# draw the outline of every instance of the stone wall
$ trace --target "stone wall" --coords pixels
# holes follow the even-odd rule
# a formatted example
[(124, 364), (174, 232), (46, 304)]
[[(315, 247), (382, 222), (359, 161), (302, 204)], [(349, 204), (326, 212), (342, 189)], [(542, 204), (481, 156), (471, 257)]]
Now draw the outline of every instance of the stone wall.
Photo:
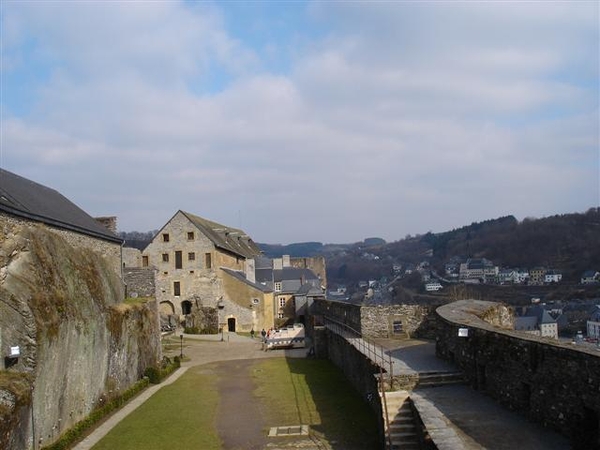
[[(527, 418), (551, 427), (571, 438), (574, 449), (596, 449), (600, 447), (600, 352), (557, 342), (551, 339), (522, 334), (490, 325), (494, 314), (500, 325), (506, 326), (506, 312), (497, 303), (465, 300), (438, 308), (437, 312), (441, 319), (437, 344), (438, 356), (448, 359), (461, 368), (472, 385), (509, 408), (522, 412)], [(468, 336), (459, 338), (458, 328), (466, 329)]]
[(389, 306), (365, 306), (361, 307), (361, 332), (363, 336), (375, 338), (394, 338), (411, 337), (434, 338), (435, 330), (434, 322), (429, 319), (430, 315), (435, 309), (430, 306), (412, 305), (393, 305)]
[(252, 328), (257, 332), (264, 328), (267, 329), (274, 325), (274, 308), (273, 301), (274, 297), (272, 292), (265, 292), (260, 290), (248, 283), (242, 281), (227, 273), (223, 272), (222, 278), (223, 282), (223, 293), (224, 307), (222, 313), (225, 323), (227, 318), (235, 318), (237, 331), (242, 331), (249, 332)]
[[(7, 354), (9, 347), (19, 345), (21, 354), (18, 360), (6, 373), (22, 374), (29, 381), (26, 388), (18, 389), (3, 376), (0, 385), (0, 397), (16, 397), (12, 407), (0, 409), (0, 449), (19, 450), (32, 448), (33, 431), (39, 447), (57, 439), (61, 433), (85, 417), (101, 402), (140, 379), (146, 367), (156, 364), (161, 356), (157, 309), (155, 302), (124, 304), (120, 273), (115, 273), (114, 260), (105, 258), (90, 249), (90, 245), (75, 246), (70, 243), (86, 243), (78, 236), (69, 239), (45, 226), (29, 226), (22, 223), (9, 227), (5, 221), (0, 242), (0, 353)], [(16, 424), (11, 421), (13, 417), (21, 417)], [(107, 248), (101, 242), (97, 248)]]
[(364, 337), (371, 338), (416, 337), (434, 339), (437, 325), (436, 317), (433, 313), (436, 307), (429, 305), (420, 305), (410, 304), (383, 306), (368, 306), (325, 300), (316, 300), (311, 307), (311, 315), (316, 316), (328, 317), (346, 325), (360, 333)]
[(131, 247), (122, 247), (122, 259), (124, 268), (142, 268), (142, 253), (139, 249)]
[(124, 279), (126, 287), (126, 297), (155, 297), (155, 269), (151, 268), (126, 268), (124, 270)]
[(379, 371), (378, 367), (357, 350), (344, 339), (333, 333), (327, 331), (327, 350), (328, 358), (337, 366), (342, 370), (346, 378), (365, 400), (377, 417), (380, 438), (383, 445), (383, 422), (381, 398), (378, 393), (378, 379), (377, 375)]

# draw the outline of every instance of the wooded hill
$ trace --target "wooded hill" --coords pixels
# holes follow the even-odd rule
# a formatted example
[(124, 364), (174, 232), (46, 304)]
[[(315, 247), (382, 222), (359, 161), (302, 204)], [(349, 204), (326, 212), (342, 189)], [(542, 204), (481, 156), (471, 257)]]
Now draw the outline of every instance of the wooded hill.
[[(445, 265), (452, 257), (467, 258), (487, 258), (500, 267), (527, 268), (542, 266), (562, 271), (565, 282), (576, 282), (585, 270), (600, 270), (600, 211), (595, 207), (586, 212), (558, 215), (539, 219), (529, 218), (519, 221), (512, 215), (475, 223), (442, 233), (428, 233), (385, 244), (369, 246), (364, 243), (340, 246), (333, 252), (329, 246), (323, 246), (320, 252), (326, 256), (329, 280), (340, 284), (391, 276), (393, 264), (409, 265), (427, 261), (442, 275)], [(319, 248), (313, 244), (312, 249)]]

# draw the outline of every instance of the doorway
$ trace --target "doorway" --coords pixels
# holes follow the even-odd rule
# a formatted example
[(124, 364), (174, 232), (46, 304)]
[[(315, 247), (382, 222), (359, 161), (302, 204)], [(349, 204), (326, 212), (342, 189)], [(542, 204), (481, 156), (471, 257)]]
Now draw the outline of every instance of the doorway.
[(228, 331), (231, 332), (236, 332), (236, 319), (234, 318), (229, 318), (227, 319)]

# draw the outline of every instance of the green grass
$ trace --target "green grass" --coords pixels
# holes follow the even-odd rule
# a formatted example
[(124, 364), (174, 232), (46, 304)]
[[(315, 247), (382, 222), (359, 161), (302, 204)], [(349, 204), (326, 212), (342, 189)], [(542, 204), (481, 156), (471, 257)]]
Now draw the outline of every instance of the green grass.
[(374, 449), (380, 448), (375, 414), (347, 381), (340, 370), (327, 360), (295, 359), (270, 359), (261, 361), (255, 366), (253, 374), (257, 387), (254, 394), (261, 401), (267, 420), (275, 426), (307, 424), (311, 425), (311, 429), (329, 440), (344, 444), (348, 448)]
[(104, 438), (93, 447), (94, 450), (161, 450), (174, 447), (188, 449), (218, 450), (222, 447), (215, 428), (214, 415), (218, 402), (218, 394), (215, 389), (216, 380), (211, 376), (204, 374), (197, 368), (191, 368), (175, 382), (162, 388), (109, 432)]
[[(334, 365), (325, 360), (293, 359), (276, 358), (255, 361), (252, 374), (255, 387), (254, 395), (264, 416), (265, 422), (277, 426), (307, 424), (311, 426), (311, 430), (331, 442), (336, 441), (342, 448), (367, 450), (379, 448), (376, 417), (370, 408), (353, 389)], [(200, 366), (191, 368), (180, 378), (170, 385), (164, 387), (117, 425), (107, 436), (94, 446), (92, 450), (162, 450), (168, 448), (215, 450), (222, 448), (216, 429), (216, 413), (219, 401), (216, 376)]]

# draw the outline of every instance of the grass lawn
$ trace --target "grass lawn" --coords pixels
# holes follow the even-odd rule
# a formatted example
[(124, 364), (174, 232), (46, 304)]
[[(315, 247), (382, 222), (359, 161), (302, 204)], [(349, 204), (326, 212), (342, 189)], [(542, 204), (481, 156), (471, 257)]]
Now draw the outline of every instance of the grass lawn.
[[(376, 420), (373, 413), (358, 394), (351, 387), (337, 368), (327, 360), (292, 359), (276, 358), (255, 361), (252, 374), (255, 387), (254, 395), (266, 422), (277, 426), (307, 424), (311, 426), (311, 430), (331, 442), (335, 441), (339, 444), (349, 443), (344, 448), (363, 449), (367, 450), (379, 448)], [(200, 367), (192, 367), (181, 377), (172, 384), (164, 387), (116, 426), (107, 436), (94, 446), (92, 450), (161, 450), (169, 448), (212, 450), (221, 449), (221, 443), (216, 430), (216, 413), (219, 401), (216, 375)]]
[(322, 436), (329, 441), (344, 444), (342, 448), (379, 449), (381, 444), (378, 439), (377, 422), (375, 415), (366, 403), (345, 379), (342, 372), (328, 360), (296, 359), (270, 359), (258, 362), (253, 372), (256, 387), (255, 395), (261, 402), (264, 408), (264, 414), (269, 423), (279, 426), (307, 424), (311, 426), (311, 430)]
[(203, 373), (197, 368), (191, 368), (174, 383), (161, 389), (122, 421), (94, 446), (92, 450), (162, 450), (170, 448), (214, 450), (220, 449), (221, 445), (214, 424), (214, 413), (218, 404), (218, 393), (215, 388), (216, 380), (211, 376)]

